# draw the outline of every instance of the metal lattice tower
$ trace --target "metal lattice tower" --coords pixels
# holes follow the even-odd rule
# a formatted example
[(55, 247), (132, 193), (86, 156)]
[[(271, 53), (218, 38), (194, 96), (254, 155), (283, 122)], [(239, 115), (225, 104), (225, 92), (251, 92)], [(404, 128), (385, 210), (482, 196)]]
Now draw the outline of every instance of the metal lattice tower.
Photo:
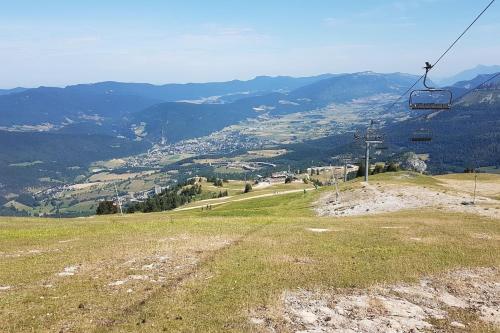
[(343, 154), (338, 157), (338, 161), (339, 159), (341, 161), (344, 168), (343, 179), (345, 184), (346, 181), (347, 183), (347, 165), (351, 163), (355, 163), (355, 159), (352, 154), (348, 153), (347, 154)]
[(379, 123), (375, 120), (371, 120), (369, 125), (364, 132), (359, 133), (359, 132), (355, 133), (355, 139), (365, 144), (365, 182), (368, 182), (370, 165), (370, 149), (371, 145), (383, 144), (384, 140), (384, 136), (378, 127), (379, 127)]
[(114, 185), (116, 196), (117, 203), (119, 207), (120, 213), (122, 215), (123, 215), (122, 204), (121, 199), (118, 193), (118, 191), (115, 183)]

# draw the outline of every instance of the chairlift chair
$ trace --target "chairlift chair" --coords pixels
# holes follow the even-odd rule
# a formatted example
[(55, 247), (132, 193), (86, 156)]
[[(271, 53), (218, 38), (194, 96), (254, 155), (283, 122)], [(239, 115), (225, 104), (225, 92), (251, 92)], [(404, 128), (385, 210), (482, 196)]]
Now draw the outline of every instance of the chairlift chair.
[(378, 130), (373, 128), (368, 128), (366, 132), (365, 139), (366, 142), (380, 142), (380, 143), (384, 141), (384, 134)]
[(426, 62), (424, 79), (423, 84), (426, 89), (414, 90), (410, 93), (409, 104), (410, 109), (415, 110), (447, 110), (451, 109), (452, 102), (453, 98), (453, 94), (450, 90), (434, 88), (427, 85), (427, 81), (428, 73), (433, 67), (429, 62)]
[(432, 141), (432, 134), (431, 130), (427, 129), (419, 129), (415, 131), (414, 130), (412, 137), (411, 136), (411, 141), (415, 143), (419, 143), (421, 142), (423, 143)]

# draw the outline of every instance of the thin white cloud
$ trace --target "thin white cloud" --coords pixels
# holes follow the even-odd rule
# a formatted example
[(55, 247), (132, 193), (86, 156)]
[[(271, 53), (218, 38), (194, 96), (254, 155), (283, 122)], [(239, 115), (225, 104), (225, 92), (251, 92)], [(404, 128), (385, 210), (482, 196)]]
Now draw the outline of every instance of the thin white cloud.
[(239, 46), (247, 48), (256, 47), (264, 47), (269, 44), (272, 39), (269, 35), (261, 33), (252, 28), (246, 27), (223, 26), (215, 24), (207, 24), (200, 27), (197, 31), (179, 34), (165, 37), (165, 40), (170, 42), (178, 48), (182, 48), (189, 49), (193, 48), (211, 50), (217, 50), (237, 47)]
[(324, 25), (331, 28), (336, 28), (345, 25), (347, 22), (348, 21), (344, 18), (336, 18), (331, 17), (323, 19), (323, 23)]

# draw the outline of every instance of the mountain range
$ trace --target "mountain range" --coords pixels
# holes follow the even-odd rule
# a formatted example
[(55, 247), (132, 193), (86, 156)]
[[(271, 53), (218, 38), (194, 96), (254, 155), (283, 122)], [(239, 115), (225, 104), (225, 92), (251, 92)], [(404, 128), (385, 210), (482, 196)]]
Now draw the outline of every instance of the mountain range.
[[(413, 150), (417, 152), (425, 153), (432, 157), (429, 163), (432, 172), (445, 172), (449, 171), (462, 172), (464, 168), (474, 168), (492, 166), (500, 166), (500, 84), (497, 82), (470, 93), (459, 100), (450, 111), (445, 111), (425, 117), (416, 117), (406, 121), (392, 124), (385, 129), (388, 143), (405, 150)], [(432, 135), (432, 142), (428, 143), (411, 142), (412, 135), (423, 129)]]
[(0, 89), (0, 96), (5, 95), (16, 93), (18, 93), (27, 90), (27, 88), (17, 87), (18, 88), (8, 89)]
[(29, 89), (19, 88), (1, 91), (0, 95), (0, 126), (23, 125), (34, 125), (44, 123), (50, 123), (56, 125), (66, 122), (75, 121), (96, 115), (100, 117), (111, 118), (119, 118), (127, 114), (142, 110), (159, 103), (164, 102), (190, 101), (194, 103), (223, 103), (244, 97), (268, 93), (274, 91), (290, 91), (302, 86), (333, 76), (328, 74), (318, 76), (297, 78), (289, 77), (269, 77), (263, 76), (247, 81), (236, 80), (227, 82), (154, 85), (150, 84), (136, 83), (106, 82), (68, 86), (64, 88), (44, 87)]
[[(249, 117), (256, 117), (260, 113), (269, 113), (279, 115), (308, 110), (334, 103), (345, 103), (357, 98), (378, 94), (399, 94), (416, 80), (415, 76), (397, 73), (393, 74), (363, 73), (337, 75), (327, 74), (318, 76), (301, 78), (281, 77), (258, 77), (249, 81), (234, 81), (219, 83), (156, 86), (147, 84), (107, 82), (85, 85), (77, 85), (64, 88), (54, 88), (42, 87), (0, 96), (0, 128), (11, 130), (62, 131), (67, 134), (104, 134), (134, 138), (131, 126), (144, 123), (151, 140), (157, 139), (162, 131), (166, 130), (167, 138), (172, 141), (203, 135)], [(201, 129), (191, 126), (194, 120), (203, 121), (205, 126)], [(225, 99), (224, 95), (233, 97), (239, 95), (238, 100)], [(185, 101), (190, 98), (195, 99), (197, 103)]]
[(483, 65), (477, 65), (476, 67), (469, 69), (463, 71), (450, 77), (436, 80), (435, 79), (436, 83), (443, 87), (454, 85), (456, 82), (463, 81), (467, 81), (471, 80), (480, 75), (488, 74), (500, 72), (500, 65), (493, 65), (489, 66)]
[[(348, 74), (327, 74), (303, 78), (283, 77), (258, 77), (252, 80), (209, 83), (153, 85), (149, 84), (110, 82), (75, 85), (62, 88), (41, 87), (30, 89), (21, 88), (0, 91), (0, 194), (19, 193), (28, 187), (43, 187), (55, 181), (69, 182), (87, 169), (92, 162), (143, 153), (163, 138), (172, 143), (187, 139), (201, 137), (248, 119), (277, 118), (335, 105), (357, 105), (357, 100), (375, 98), (382, 104), (389, 104), (415, 82), (418, 76), (401, 73), (384, 74), (369, 72)], [(457, 146), (472, 151), (478, 146), (468, 144), (472, 136), (482, 138), (481, 144), (496, 150), (498, 141), (500, 96), (497, 81), (456, 101), (457, 112), (439, 114), (430, 122), (411, 112), (412, 119), (386, 118), (391, 144), (399, 149), (410, 149), (408, 137), (415, 128), (429, 126), (444, 139), (432, 147), (434, 155), (446, 150), (440, 163), (445, 166), (464, 165), (464, 159), (457, 159)], [(469, 80), (456, 82), (449, 87), (457, 97), (487, 79), (489, 75), (480, 75)], [(497, 160), (485, 153), (481, 163), (500, 164)], [(339, 147), (348, 137), (332, 137)], [(401, 104), (402, 113), (406, 106)]]

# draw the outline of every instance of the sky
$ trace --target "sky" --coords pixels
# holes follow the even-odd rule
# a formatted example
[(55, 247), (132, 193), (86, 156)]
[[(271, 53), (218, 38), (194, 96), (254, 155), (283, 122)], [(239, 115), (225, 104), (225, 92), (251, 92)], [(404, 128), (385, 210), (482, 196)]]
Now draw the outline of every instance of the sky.
[[(195, 0), (79, 0), (0, 0), (0, 88), (54, 86), (104, 81), (147, 82), (156, 84), (218, 81), (237, 79), (249, 79), (259, 75), (280, 75), (305, 76), (323, 73), (340, 73), (366, 71), (419, 73), (425, 61), (435, 61), (439, 56), (491, 0)], [(497, 2), (481, 19), (434, 71), (435, 78), (448, 76), (480, 64), (491, 65), (500, 63), (500, 2)]]

